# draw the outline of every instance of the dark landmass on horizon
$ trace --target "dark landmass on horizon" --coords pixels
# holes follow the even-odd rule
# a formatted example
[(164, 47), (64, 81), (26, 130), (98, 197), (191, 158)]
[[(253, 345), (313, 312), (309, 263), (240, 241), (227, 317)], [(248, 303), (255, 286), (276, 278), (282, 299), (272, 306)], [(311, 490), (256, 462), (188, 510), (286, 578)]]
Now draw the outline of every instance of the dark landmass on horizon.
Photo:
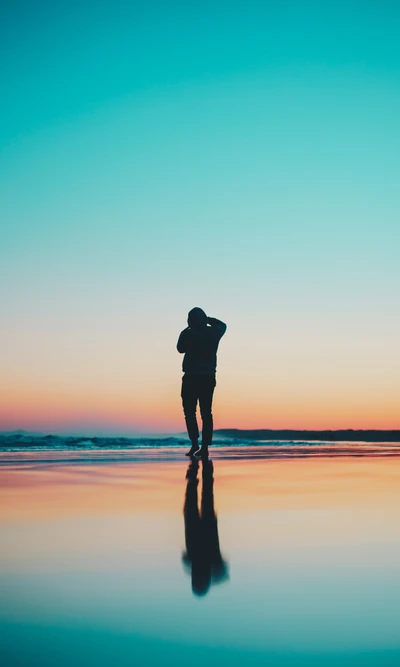
[(360, 429), (356, 430), (352, 429), (328, 430), (304, 430), (284, 429), (280, 430), (270, 429), (243, 430), (241, 429), (216, 429), (213, 434), (232, 439), (249, 440), (270, 440), (275, 441), (279, 440), (326, 441), (367, 442), (400, 442), (400, 430), (366, 430)]

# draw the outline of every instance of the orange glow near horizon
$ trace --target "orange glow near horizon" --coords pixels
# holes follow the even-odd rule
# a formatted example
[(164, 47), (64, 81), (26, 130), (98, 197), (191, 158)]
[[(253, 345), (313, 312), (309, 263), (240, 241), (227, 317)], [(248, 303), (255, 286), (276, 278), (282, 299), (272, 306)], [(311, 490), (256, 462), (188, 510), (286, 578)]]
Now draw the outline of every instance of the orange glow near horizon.
[[(11, 353), (2, 357), (0, 396), (0, 429), (103, 434), (132, 434), (136, 432), (184, 433), (185, 427), (180, 398), (182, 357), (175, 347), (180, 328), (186, 324), (173, 314), (164, 314), (162, 332), (156, 320), (146, 319), (146, 329), (139, 329), (132, 339), (135, 322), (116, 322), (110, 330), (100, 327), (90, 334), (83, 326), (66, 328), (60, 323), (46, 322), (40, 330), (21, 323), (2, 332)], [(246, 323), (234, 312), (225, 314), (216, 310), (228, 323), (228, 330), (221, 342), (218, 353), (217, 385), (214, 398), (215, 428), (270, 429), (400, 429), (400, 376), (396, 342), (396, 323), (376, 331), (371, 324), (362, 338), (356, 328), (333, 329), (328, 321), (322, 329), (318, 320), (310, 322), (299, 317), (295, 327), (284, 317), (267, 322), (263, 314), (255, 323), (253, 314)]]
[[(184, 432), (185, 426), (180, 402), (179, 387), (173, 392), (150, 401), (147, 395), (130, 397), (125, 395), (106, 396), (98, 393), (86, 394), (77, 392), (73, 395), (65, 392), (54, 392), (50, 395), (43, 391), (33, 394), (26, 392), (20, 396), (16, 393), (3, 396), (0, 418), (0, 429), (4, 431), (21, 429), (51, 432), (77, 432), (81, 429), (95, 433), (164, 432)], [(400, 429), (400, 420), (397, 401), (384, 396), (379, 402), (365, 401), (359, 396), (350, 403), (346, 395), (332, 400), (328, 397), (293, 396), (286, 400), (281, 396), (268, 396), (263, 400), (259, 398), (252, 400), (248, 397), (241, 400), (219, 387), (215, 395), (214, 410), (215, 428), (263, 429), (339, 429), (343, 428), (364, 429)]]

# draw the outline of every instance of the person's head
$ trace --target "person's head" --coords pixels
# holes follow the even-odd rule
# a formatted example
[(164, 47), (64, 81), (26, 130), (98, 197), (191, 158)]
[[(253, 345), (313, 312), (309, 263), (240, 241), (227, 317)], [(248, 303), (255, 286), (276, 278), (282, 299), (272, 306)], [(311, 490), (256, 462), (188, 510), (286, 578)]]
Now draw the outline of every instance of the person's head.
[(196, 307), (189, 311), (188, 316), (188, 324), (190, 328), (202, 328), (207, 326), (207, 317), (204, 311), (200, 307)]

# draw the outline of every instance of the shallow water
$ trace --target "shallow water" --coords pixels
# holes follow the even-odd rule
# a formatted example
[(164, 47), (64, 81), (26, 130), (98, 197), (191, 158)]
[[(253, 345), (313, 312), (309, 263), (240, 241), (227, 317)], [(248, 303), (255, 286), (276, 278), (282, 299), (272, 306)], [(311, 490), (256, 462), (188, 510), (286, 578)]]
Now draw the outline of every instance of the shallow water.
[[(177, 449), (152, 452), (20, 452), (0, 454), (0, 602), (1, 662), (5, 665), (200, 665), (206, 661), (210, 665), (400, 665), (400, 459), (387, 452), (374, 451), (352, 456), (342, 448), (338, 457), (323, 453), (310, 456), (271, 457), (271, 446), (264, 452), (257, 446), (257, 452), (221, 449), (213, 453), (213, 471), (192, 468), (187, 479), (188, 462)], [(198, 514), (196, 500), (204, 515)]]

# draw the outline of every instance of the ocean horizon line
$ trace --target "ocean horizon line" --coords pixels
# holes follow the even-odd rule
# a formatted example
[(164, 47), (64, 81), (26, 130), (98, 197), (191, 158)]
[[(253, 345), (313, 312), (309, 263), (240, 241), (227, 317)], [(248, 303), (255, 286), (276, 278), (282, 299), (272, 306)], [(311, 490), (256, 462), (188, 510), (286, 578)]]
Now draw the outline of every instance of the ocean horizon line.
[[(214, 437), (245, 440), (308, 440), (329, 441), (400, 442), (400, 429), (358, 429), (352, 428), (330, 429), (298, 429), (288, 428), (276, 429), (268, 428), (256, 429), (220, 428), (214, 430)], [(130, 431), (119, 433), (115, 431), (109, 431), (103, 432), (92, 429), (83, 428), (79, 430), (53, 431), (48, 430), (40, 431), (33, 431), (25, 429), (16, 429), (0, 431), (0, 438), (9, 437), (22, 438), (75, 438), (123, 440), (138, 439), (167, 439), (171, 438), (189, 440), (185, 431)]]

